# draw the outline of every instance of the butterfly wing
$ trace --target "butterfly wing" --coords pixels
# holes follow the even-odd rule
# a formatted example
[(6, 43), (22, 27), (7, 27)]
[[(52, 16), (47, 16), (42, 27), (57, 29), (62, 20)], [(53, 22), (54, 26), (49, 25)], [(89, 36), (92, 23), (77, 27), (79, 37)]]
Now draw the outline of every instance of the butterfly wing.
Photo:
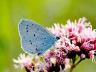
[(19, 25), (19, 32), (21, 40), (21, 43), (22, 47), (24, 50), (25, 51), (29, 53), (35, 53), (42, 54), (43, 53), (53, 45), (57, 39), (56, 38), (56, 37), (47, 30), (34, 22), (33, 22), (29, 20), (21, 20), (20, 24)]

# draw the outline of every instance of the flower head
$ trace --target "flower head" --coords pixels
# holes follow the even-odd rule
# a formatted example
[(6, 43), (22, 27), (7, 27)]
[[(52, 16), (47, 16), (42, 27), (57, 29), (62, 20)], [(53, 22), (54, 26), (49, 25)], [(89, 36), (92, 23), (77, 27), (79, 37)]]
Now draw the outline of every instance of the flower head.
[(25, 65), (25, 67), (33, 65), (32, 64), (32, 57), (28, 55), (27, 57), (25, 54), (20, 54), (20, 55), (17, 60), (15, 59), (13, 59), (14, 63), (15, 63), (15, 67), (24, 67)]

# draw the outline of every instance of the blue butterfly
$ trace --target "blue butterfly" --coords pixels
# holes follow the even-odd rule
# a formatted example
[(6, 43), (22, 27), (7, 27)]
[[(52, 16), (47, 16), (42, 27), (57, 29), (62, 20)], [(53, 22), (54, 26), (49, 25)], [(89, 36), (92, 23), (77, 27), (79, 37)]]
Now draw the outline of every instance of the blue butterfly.
[(52, 46), (54, 45), (54, 44), (58, 39), (58, 37), (56, 37), (46, 29), (41, 26), (38, 24), (34, 22), (29, 20), (24, 19), (20, 21), (19, 28), (19, 33), (21, 41), (21, 45), (24, 51), (28, 53), (35, 54), (33, 53), (42, 54), (48, 49)]

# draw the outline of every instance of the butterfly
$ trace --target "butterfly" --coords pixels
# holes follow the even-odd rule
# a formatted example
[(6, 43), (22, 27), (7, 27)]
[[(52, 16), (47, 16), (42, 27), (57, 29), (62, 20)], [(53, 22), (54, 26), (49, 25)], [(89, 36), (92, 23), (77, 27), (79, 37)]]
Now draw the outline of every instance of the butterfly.
[(33, 54), (37, 53), (39, 56), (39, 54), (43, 54), (46, 50), (53, 46), (58, 39), (59, 38), (55, 36), (45, 28), (40, 25), (37, 23), (30, 20), (24, 19), (22, 19), (19, 24), (19, 34), (21, 41), (20, 39), (21, 43), (21, 46), (25, 52)]

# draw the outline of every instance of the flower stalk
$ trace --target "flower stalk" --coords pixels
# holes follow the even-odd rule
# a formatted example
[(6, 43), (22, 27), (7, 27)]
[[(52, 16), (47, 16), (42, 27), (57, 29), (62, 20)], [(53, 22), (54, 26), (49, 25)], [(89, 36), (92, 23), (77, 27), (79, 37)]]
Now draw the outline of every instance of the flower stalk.
[(74, 68), (85, 59), (81, 59), (76, 63), (74, 63), (72, 64), (70, 69), (69, 72), (73, 72)]

